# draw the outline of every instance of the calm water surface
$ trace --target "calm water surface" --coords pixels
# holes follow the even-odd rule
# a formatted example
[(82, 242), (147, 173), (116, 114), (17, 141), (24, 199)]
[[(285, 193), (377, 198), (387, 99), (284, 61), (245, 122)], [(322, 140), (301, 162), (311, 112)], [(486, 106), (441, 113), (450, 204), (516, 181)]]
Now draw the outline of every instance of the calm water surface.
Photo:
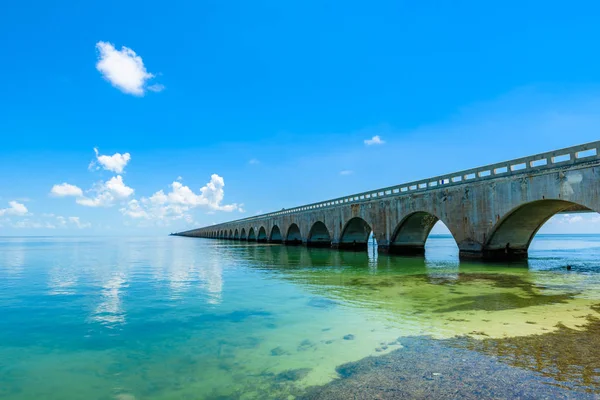
[[(569, 397), (596, 396), (600, 388), (600, 236), (538, 236), (532, 244), (529, 261), (518, 265), (459, 262), (453, 238), (430, 237), (425, 259), (377, 255), (375, 251), (358, 253), (174, 237), (138, 238), (0, 238), (0, 399), (190, 399), (235, 398), (252, 399), (312, 397), (360, 379), (359, 373), (346, 380), (344, 365), (361, 365), (372, 356), (392, 361), (398, 371), (415, 369), (420, 357), (414, 351), (418, 339), (422, 360), (427, 349), (435, 349), (435, 357), (460, 353), (462, 379), (443, 382), (445, 391), (467, 386), (476, 371), (468, 367), (471, 358), (490, 370), (490, 378), (496, 370)], [(403, 391), (442, 378), (444, 374), (426, 370), (434, 361), (424, 364), (418, 376), (406, 380)], [(502, 396), (502, 386), (495, 383), (482, 397)]]

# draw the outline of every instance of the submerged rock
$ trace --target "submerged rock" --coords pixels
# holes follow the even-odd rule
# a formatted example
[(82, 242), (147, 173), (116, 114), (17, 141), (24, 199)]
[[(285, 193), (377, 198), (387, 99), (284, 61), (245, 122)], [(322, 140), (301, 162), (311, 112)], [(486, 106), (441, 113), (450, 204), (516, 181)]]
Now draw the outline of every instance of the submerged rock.
[(277, 347), (272, 349), (271, 351), (271, 355), (273, 356), (277, 356), (289, 354), (280, 346)]
[(306, 339), (302, 341), (297, 348), (297, 351), (305, 351), (315, 346), (315, 344), (311, 341), (307, 339)]
[[(382, 355), (374, 356), (339, 366), (336, 370), (340, 378), (322, 386), (312, 386), (296, 398), (300, 400), (394, 399), (428, 399), (449, 400), (458, 398), (472, 400), (499, 398), (542, 399), (597, 399), (594, 387), (568, 387), (564, 381), (558, 382), (547, 377), (541, 376), (534, 370), (513, 367), (475, 351), (455, 347), (460, 343), (464, 344), (465, 339), (436, 340), (426, 337), (404, 337), (402, 341), (406, 348)], [(480, 342), (469, 338), (466, 343)], [(486, 349), (489, 345), (474, 344)], [(531, 362), (535, 363), (535, 358), (531, 357)]]
[(344, 340), (353, 340), (355, 339), (355, 335), (351, 334), (348, 334), (343, 337)]
[(317, 308), (326, 309), (330, 309), (336, 306), (337, 302), (334, 301), (326, 298), (316, 297), (312, 297), (308, 302), (308, 306)]
[(307, 376), (311, 369), (312, 368), (300, 368), (298, 369), (292, 369), (284, 371), (276, 375), (275, 378), (278, 381), (296, 381), (302, 379)]

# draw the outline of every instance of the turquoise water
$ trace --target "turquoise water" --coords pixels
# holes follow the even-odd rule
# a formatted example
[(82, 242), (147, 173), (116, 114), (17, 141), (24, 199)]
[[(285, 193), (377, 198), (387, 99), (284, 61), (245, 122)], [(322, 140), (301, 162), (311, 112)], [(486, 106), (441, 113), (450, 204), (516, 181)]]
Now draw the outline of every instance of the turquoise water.
[[(339, 365), (403, 350), (403, 338), (419, 336), (436, 342), (458, 337), (469, 339), (470, 349), (495, 360), (496, 356), (474, 344), (512, 340), (511, 347), (519, 349), (521, 338), (544, 337), (565, 328), (575, 335), (590, 333), (600, 302), (600, 236), (539, 236), (533, 241), (528, 262), (517, 264), (485, 264), (460, 262), (452, 237), (433, 237), (428, 241), (425, 259), (378, 255), (374, 249), (360, 253), (176, 237), (142, 238), (0, 238), (0, 399), (86, 399), (293, 398), (340, 379)], [(512, 367), (530, 370), (543, 381), (565, 379), (569, 390), (598, 393), (600, 364), (584, 375), (583, 364), (597, 361), (582, 356), (563, 359), (543, 370), (506, 360)], [(575, 372), (557, 375), (553, 367)]]

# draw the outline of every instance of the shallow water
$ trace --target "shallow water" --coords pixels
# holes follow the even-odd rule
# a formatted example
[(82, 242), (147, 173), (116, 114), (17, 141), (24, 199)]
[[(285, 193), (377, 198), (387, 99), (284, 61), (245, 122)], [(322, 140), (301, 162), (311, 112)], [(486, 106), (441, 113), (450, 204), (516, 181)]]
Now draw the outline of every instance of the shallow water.
[[(418, 353), (409, 351), (415, 339), (423, 348), (435, 348), (441, 359), (460, 352), (461, 360), (472, 360), (491, 373), (474, 379), (475, 368), (444, 367), (461, 373), (462, 379), (444, 382), (446, 393), (472, 382), (490, 381), (488, 397), (502, 396), (512, 383), (492, 384), (493, 371), (548, 388), (553, 397), (557, 388), (575, 396), (600, 393), (600, 323), (600, 236), (538, 236), (531, 245), (529, 262), (513, 264), (460, 263), (453, 238), (433, 237), (428, 241), (425, 259), (377, 255), (373, 248), (361, 253), (174, 237), (146, 238), (0, 238), (0, 399), (67, 399), (290, 398), (330, 393), (332, 383), (338, 388), (356, 383), (372, 365), (348, 379), (343, 372), (347, 363), (389, 359), (399, 370), (413, 370)], [(429, 381), (418, 374), (415, 386), (403, 384), (416, 397)]]

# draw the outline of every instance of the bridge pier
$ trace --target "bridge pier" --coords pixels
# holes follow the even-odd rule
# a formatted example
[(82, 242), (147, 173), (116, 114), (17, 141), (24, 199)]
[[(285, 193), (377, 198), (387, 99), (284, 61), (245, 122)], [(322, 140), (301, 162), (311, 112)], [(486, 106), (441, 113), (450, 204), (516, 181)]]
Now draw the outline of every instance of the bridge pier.
[(425, 254), (425, 245), (397, 245), (393, 244), (391, 245), (378, 245), (378, 252), (385, 254), (407, 255), (410, 256), (420, 256)]
[(368, 243), (366, 242), (342, 242), (340, 243), (332, 243), (331, 246), (332, 249), (351, 251), (366, 251), (368, 248)]
[(313, 248), (332, 248), (332, 246), (330, 242), (318, 241), (309, 241), (305, 243), (306, 247)]

